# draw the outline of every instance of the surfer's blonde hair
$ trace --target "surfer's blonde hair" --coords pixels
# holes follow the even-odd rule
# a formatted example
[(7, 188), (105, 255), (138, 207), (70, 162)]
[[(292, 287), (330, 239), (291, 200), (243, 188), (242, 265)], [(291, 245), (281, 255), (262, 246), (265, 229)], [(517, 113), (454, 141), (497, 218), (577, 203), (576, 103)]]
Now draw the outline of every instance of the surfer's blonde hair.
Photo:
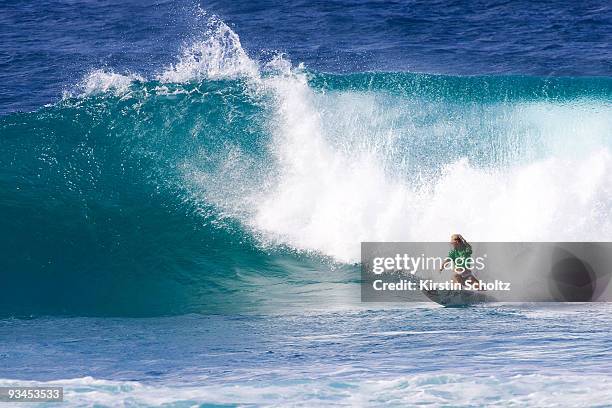
[(460, 245), (463, 247), (471, 247), (470, 245), (461, 234), (452, 234), (451, 237), (451, 241), (455, 241), (455, 240), (459, 241)]

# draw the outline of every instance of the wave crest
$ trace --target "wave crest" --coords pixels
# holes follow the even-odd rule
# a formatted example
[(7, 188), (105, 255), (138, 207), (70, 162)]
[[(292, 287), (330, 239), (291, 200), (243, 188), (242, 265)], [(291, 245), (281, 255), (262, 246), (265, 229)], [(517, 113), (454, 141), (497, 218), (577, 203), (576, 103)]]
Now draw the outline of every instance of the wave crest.
[(177, 63), (171, 65), (156, 77), (161, 82), (181, 83), (195, 81), (235, 78), (243, 77), (256, 78), (259, 74), (258, 64), (250, 58), (242, 47), (239, 36), (221, 20), (216, 17), (211, 17), (208, 22), (208, 26), (203, 40), (194, 42), (183, 49)]
[[(111, 70), (96, 69), (87, 74), (77, 86), (78, 92), (77, 96), (86, 96), (110, 92), (120, 96), (124, 95), (127, 93), (134, 82), (145, 82), (145, 78), (138, 74), (131, 73), (123, 74), (117, 73)], [(65, 98), (75, 96), (69, 93), (70, 94), (64, 95)]]

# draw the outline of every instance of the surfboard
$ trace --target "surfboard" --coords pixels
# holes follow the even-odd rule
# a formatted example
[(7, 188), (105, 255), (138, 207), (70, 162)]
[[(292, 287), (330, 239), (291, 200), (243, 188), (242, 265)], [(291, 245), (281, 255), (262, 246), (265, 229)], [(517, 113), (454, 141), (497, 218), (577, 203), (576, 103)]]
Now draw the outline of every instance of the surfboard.
[[(484, 291), (475, 291), (466, 289), (464, 290), (421, 290), (422, 293), (429, 299), (445, 307), (462, 307), (496, 301), (495, 299)], [(421, 279), (417, 275), (412, 275), (409, 279), (418, 283)]]
[(423, 294), (428, 298), (433, 301), (446, 307), (464, 307), (493, 301), (492, 298), (482, 291), (460, 290), (422, 290)]

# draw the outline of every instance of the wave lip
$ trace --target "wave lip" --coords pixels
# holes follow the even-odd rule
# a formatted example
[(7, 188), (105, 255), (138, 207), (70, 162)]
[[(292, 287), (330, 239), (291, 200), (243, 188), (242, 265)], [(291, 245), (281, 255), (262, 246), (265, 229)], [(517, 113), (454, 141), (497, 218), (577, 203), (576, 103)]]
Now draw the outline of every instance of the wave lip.
[(214, 16), (208, 20), (208, 28), (204, 35), (204, 39), (193, 43), (183, 48), (178, 62), (168, 67), (156, 77), (160, 82), (181, 83), (193, 81), (212, 80), (245, 77), (255, 78), (259, 76), (259, 67), (247, 54), (243, 48), (237, 34), (222, 21)]
[[(77, 87), (79, 91), (77, 96), (85, 96), (108, 93), (112, 93), (118, 95), (123, 95), (127, 93), (134, 82), (145, 82), (145, 78), (141, 75), (132, 73), (122, 74), (109, 70), (98, 69), (90, 72), (84, 77)], [(64, 98), (74, 97), (70, 92), (64, 95)]]

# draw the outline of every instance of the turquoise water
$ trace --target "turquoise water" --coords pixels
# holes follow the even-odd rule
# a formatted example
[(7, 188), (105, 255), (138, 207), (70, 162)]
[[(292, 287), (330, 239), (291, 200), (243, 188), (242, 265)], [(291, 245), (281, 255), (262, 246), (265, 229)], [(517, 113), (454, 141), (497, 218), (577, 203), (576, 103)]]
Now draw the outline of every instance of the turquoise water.
[[(459, 230), (472, 239), (607, 239), (611, 199), (609, 178), (612, 81), (604, 78), (456, 77), (401, 73), (324, 74), (285, 67), (257, 67), (248, 58), (241, 77), (182, 83), (140, 79), (95, 71), (76, 92), (59, 102), (30, 113), (14, 114), (0, 118), (3, 145), (0, 190), (3, 231), (2, 246), (8, 255), (1, 259), (9, 290), (0, 300), (0, 310), (5, 316), (40, 314), (143, 316), (197, 312), (248, 311), (253, 307), (293, 307), (297, 304), (328, 302), (309, 289), (313, 283), (332, 289), (356, 286), (359, 241), (445, 239), (448, 231)], [(464, 190), (462, 203), (448, 202), (459, 186)], [(546, 201), (547, 217), (540, 217), (540, 203)], [(535, 184), (521, 185), (527, 179)]]

